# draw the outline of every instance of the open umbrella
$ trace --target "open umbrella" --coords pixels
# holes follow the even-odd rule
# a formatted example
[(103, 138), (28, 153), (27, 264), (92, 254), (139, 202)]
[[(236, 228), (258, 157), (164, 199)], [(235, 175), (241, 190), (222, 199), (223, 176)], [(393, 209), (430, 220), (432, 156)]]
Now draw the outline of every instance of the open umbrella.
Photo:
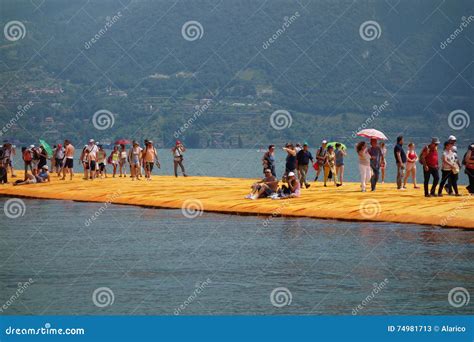
[(380, 131), (375, 129), (363, 129), (356, 134), (359, 136), (365, 137), (367, 138), (381, 140), (388, 140), (388, 139), (383, 132)]
[(115, 144), (116, 145), (129, 145), (131, 144), (130, 140), (124, 139), (120, 139), (116, 141)]
[(39, 139), (40, 145), (43, 146), (43, 147), (49, 156), (52, 156), (53, 155), (53, 151), (50, 145), (45, 141), (41, 139)]
[[(335, 145), (339, 142), (330, 142), (326, 145), (329, 147), (329, 146), (333, 146), (335, 149)], [(343, 149), (347, 149), (345, 144), (340, 143), (342, 148)]]

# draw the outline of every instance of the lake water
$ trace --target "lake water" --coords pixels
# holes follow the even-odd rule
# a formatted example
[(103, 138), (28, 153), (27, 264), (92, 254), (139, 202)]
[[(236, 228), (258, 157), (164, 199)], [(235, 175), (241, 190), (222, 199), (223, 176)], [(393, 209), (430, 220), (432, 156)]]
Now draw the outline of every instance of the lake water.
[[(262, 168), (261, 159), (264, 152), (260, 152), (255, 149), (189, 149), (185, 155), (185, 167), (190, 175), (227, 177), (248, 178), (258, 178), (262, 177)], [(345, 159), (345, 181), (359, 181), (358, 160), (357, 153), (353, 150), (349, 150), (348, 155)], [(162, 166), (161, 170), (154, 169), (154, 174), (173, 175), (173, 161), (170, 149), (160, 149), (158, 152)], [(389, 150), (386, 182), (396, 182), (396, 168), (393, 155)], [(284, 171), (286, 153), (278, 148), (275, 155), (277, 166), (277, 176), (280, 178)], [(459, 184), (468, 184), (467, 177), (462, 170), (459, 176)], [(417, 163), (418, 170), (417, 175), (418, 182), (422, 184), (423, 178), (421, 165)], [(75, 168), (76, 172), (82, 172), (82, 166), (79, 165), (78, 161), (80, 153), (78, 151), (75, 162)], [(309, 175), (309, 179), (314, 180), (315, 172), (311, 166)], [(15, 161), (16, 167), (22, 166), (21, 161), (18, 157)], [(315, 148), (310, 151), (315, 155)], [(113, 169), (108, 166), (109, 173)]]
[[(472, 304), (456, 308), (448, 303), (448, 292), (455, 287), (463, 287), (472, 291), (474, 276), (472, 261), (474, 257), (473, 232), (459, 229), (444, 229), (415, 225), (380, 223), (357, 223), (326, 220), (222, 215), (206, 213), (194, 219), (185, 218), (179, 210), (163, 210), (137, 207), (63, 201), (25, 200), (25, 216), (17, 218), (7, 218), (1, 213), (0, 230), (0, 305), (5, 304), (2, 314), (135, 314), (139, 315), (208, 314), (330, 314), (342, 315), (361, 314), (403, 314), (407, 315), (474, 314)], [(229, 163), (222, 163), (222, 170), (212, 170), (213, 174), (230, 174)], [(236, 168), (242, 176), (251, 172), (248, 163)], [(85, 221), (97, 212), (102, 214), (89, 226)], [(18, 283), (26, 283), (31, 278), (31, 283), (18, 295)], [(259, 154), (255, 153), (248, 159), (254, 162)], [(271, 297), (272, 291), (281, 292), (279, 296)], [(8, 198), (0, 198), (2, 208)], [(93, 300), (93, 292), (103, 294)]]

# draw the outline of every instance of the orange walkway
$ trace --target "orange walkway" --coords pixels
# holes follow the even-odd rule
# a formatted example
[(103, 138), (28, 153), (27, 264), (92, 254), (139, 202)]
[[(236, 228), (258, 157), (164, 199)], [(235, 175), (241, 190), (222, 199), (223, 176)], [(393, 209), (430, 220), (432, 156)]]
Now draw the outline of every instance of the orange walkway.
[(460, 186), (463, 197), (424, 198), (422, 190), (414, 190), (411, 185), (407, 191), (396, 191), (394, 184), (379, 185), (376, 192), (360, 193), (358, 183), (349, 183), (337, 189), (332, 185), (324, 189), (321, 183), (313, 184), (310, 189), (302, 189), (302, 197), (288, 200), (273, 200), (269, 199), (249, 200), (244, 198), (254, 180), (248, 179), (208, 177), (190, 177), (154, 176), (152, 181), (133, 181), (129, 178), (118, 178), (97, 179), (93, 181), (81, 180), (82, 174), (77, 174), (73, 181), (62, 181), (53, 175), (50, 183), (19, 186), (0, 185), (0, 195), (37, 198), (97, 202), (104, 202), (165, 208), (185, 208), (184, 213), (190, 216), (197, 215), (192, 209), (224, 213), (281, 216), (291, 216), (360, 221), (379, 221), (421, 224), (448, 227), (474, 228), (474, 198), (468, 195), (465, 186)]

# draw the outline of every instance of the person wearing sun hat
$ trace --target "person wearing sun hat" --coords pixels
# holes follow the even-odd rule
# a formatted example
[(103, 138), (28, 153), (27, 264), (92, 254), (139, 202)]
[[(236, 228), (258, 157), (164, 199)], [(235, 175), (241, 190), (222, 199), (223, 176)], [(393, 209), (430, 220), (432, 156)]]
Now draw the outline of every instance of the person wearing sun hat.
[(184, 157), (183, 155), (186, 150), (186, 149), (182, 143), (178, 140), (177, 139), (175, 145), (172, 149), (174, 167), (174, 171), (175, 177), (178, 177), (178, 166), (180, 167), (184, 177), (187, 177), (183, 163)]
[(289, 172), (287, 176), (287, 181), (288, 186), (283, 185), (282, 188), (282, 192), (281, 197), (284, 198), (298, 197), (300, 196), (300, 192), (301, 186), (299, 181), (296, 176), (294, 172)]
[[(433, 137), (430, 144), (424, 147), (421, 153), (420, 158), (420, 163), (423, 164), (424, 186), (424, 191), (425, 197), (436, 197), (436, 188), (438, 184), (439, 180), (439, 176), (438, 145), (441, 143), (437, 137)], [(433, 178), (433, 183), (430, 192), (428, 192), (428, 188), (431, 175)]]

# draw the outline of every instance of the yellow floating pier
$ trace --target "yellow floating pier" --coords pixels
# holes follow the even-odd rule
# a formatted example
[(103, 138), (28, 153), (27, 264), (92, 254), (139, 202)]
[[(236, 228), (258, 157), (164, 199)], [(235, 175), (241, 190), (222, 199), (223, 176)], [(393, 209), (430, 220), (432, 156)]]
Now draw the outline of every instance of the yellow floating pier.
[(129, 178), (113, 178), (90, 180), (81, 180), (82, 174), (76, 174), (73, 180), (62, 181), (53, 175), (50, 183), (16, 186), (9, 184), (0, 186), (0, 195), (19, 197), (96, 202), (108, 202), (117, 204), (136, 205), (163, 208), (185, 208), (233, 214), (304, 217), (358, 221), (378, 221), (421, 224), (448, 227), (474, 228), (474, 198), (468, 195), (466, 190), (461, 186), (462, 197), (424, 198), (422, 189), (416, 190), (411, 186), (405, 191), (397, 191), (394, 184), (379, 184), (376, 192), (360, 192), (359, 183), (348, 183), (338, 189), (332, 184), (325, 189), (320, 182), (312, 185), (310, 189), (303, 189), (300, 198), (276, 200), (266, 199), (253, 200), (243, 199), (249, 193), (250, 185), (256, 180), (236, 178), (192, 177), (153, 176), (153, 181), (133, 181)]

